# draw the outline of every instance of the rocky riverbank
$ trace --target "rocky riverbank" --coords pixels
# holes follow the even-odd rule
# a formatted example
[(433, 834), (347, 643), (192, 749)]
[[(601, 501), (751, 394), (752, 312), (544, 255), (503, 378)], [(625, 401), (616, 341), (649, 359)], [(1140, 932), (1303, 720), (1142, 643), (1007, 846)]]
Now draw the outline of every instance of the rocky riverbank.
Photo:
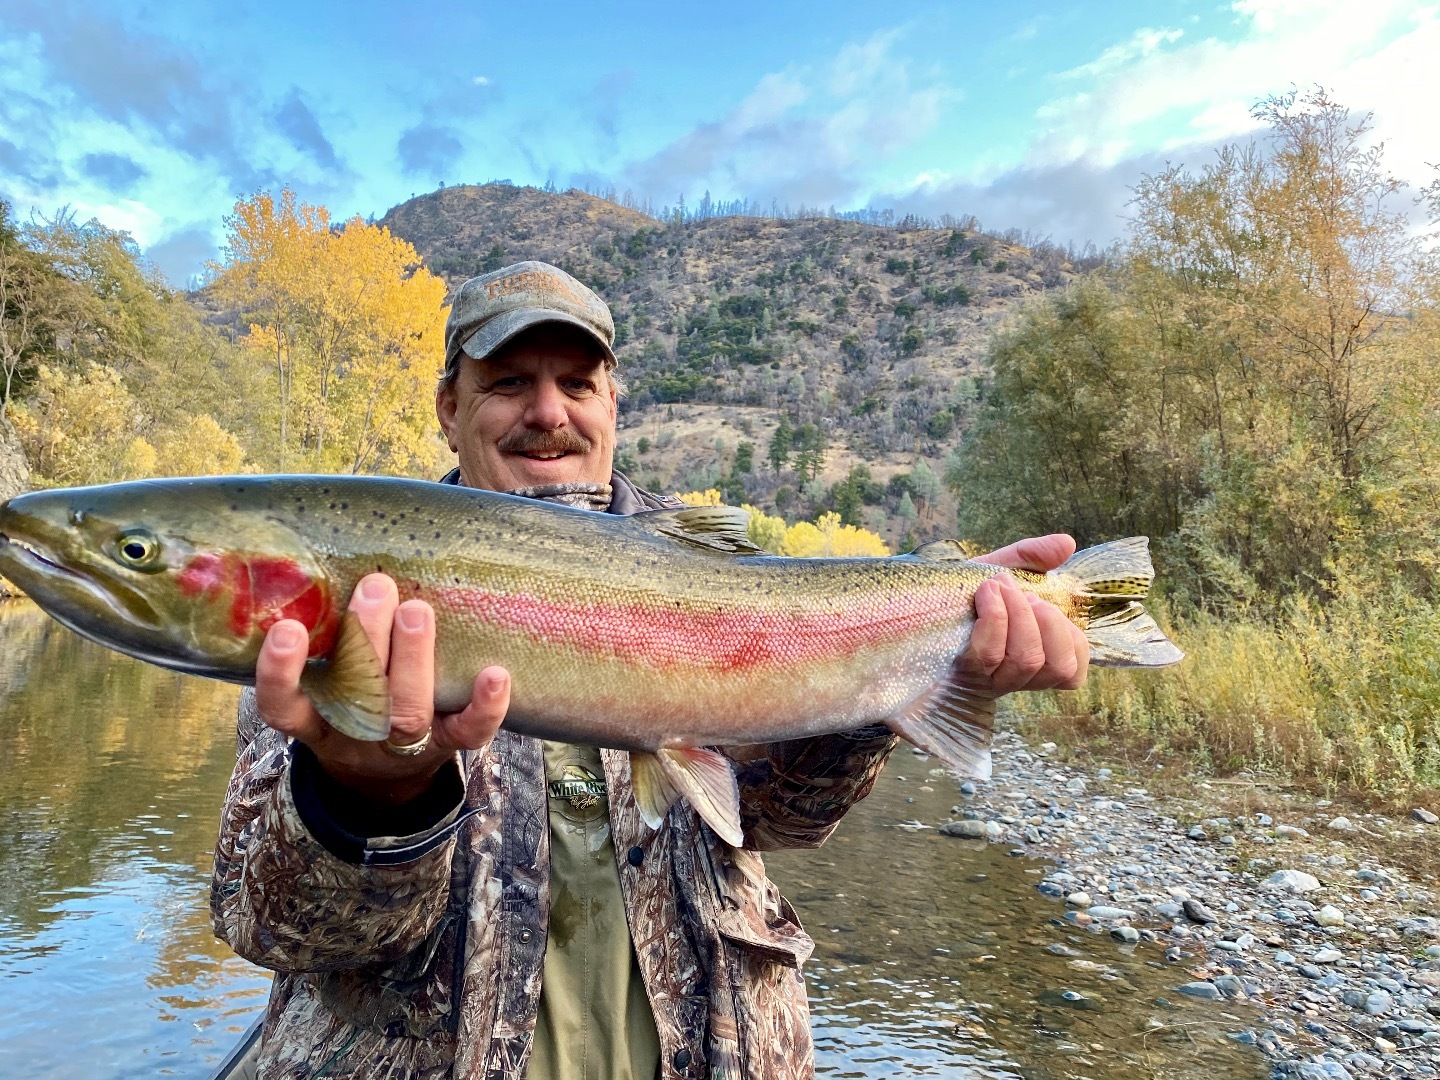
[[(944, 835), (1003, 843), (1056, 864), (1036, 886), (1056, 903), (1056, 918), (1154, 954), (1151, 962), (1173, 968), (1175, 993), (1228, 1002), (1244, 1019), (1230, 1037), (1255, 1046), (1274, 1062), (1274, 1077), (1440, 1077), (1440, 905), (1427, 880), (1413, 880), (1436, 856), (1440, 833), (1434, 814), (1417, 807), (1407, 819), (1340, 811), (1331, 803), (1297, 792), (1274, 792), (1260, 809), (1219, 784), (1198, 780), (1153, 791), (1125, 770), (1061, 762), (1054, 743), (1030, 747), (1012, 731), (997, 737), (994, 775), (989, 782), (964, 784), (952, 820), (939, 826)], [(1397, 850), (1407, 850), (1409, 870), (1391, 864)]]

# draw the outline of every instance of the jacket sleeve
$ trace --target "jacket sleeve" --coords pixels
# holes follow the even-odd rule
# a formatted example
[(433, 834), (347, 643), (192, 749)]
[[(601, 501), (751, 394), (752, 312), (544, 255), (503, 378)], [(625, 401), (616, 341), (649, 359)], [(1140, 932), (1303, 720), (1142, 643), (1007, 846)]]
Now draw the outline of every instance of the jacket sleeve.
[[(324, 800), (316, 797), (314, 778), (306, 779), (306, 750), (287, 746), (283, 737), (260, 722), (251, 690), (241, 697), (238, 733), (240, 750), (223, 806), (212, 881), (211, 909), (214, 931), (240, 955), (260, 965), (282, 972), (312, 972), (352, 968), (397, 959), (421, 945), (446, 907), (454, 847), (453, 826), (464, 794), (459, 768), (438, 787), (442, 801), (460, 793), (449, 813), (426, 807), (419, 813), (437, 818), (411, 836), (354, 838), (336, 819), (327, 821)], [(425, 849), (414, 860), (371, 866), (344, 848), (347, 835), (356, 852), (418, 847)], [(422, 842), (428, 837), (440, 840), (432, 846)]]
[(829, 837), (850, 807), (868, 794), (899, 739), (881, 724), (854, 731), (752, 747), (730, 747), (725, 750), (736, 761), (745, 847), (757, 850), (816, 847)]

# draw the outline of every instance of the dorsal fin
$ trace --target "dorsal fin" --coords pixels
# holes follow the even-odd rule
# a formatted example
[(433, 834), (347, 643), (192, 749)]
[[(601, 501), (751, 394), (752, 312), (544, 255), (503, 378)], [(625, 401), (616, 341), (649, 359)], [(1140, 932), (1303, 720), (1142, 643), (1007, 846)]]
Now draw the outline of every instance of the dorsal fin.
[(934, 561), (943, 561), (968, 560), (972, 557), (967, 553), (960, 541), (952, 539), (945, 539), (931, 542), (921, 545), (913, 550), (910, 554), (916, 558)]
[(728, 555), (766, 555), (766, 551), (753, 543), (748, 536), (749, 513), (743, 509), (727, 506), (701, 506), (649, 511), (630, 516), (628, 520), (641, 525), (653, 532), (682, 542), (706, 553)]

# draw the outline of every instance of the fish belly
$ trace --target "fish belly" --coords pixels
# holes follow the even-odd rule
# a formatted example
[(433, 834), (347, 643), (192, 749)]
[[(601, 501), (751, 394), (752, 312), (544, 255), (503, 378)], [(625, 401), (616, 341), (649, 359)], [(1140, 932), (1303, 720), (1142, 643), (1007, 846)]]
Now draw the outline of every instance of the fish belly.
[(505, 726), (538, 737), (632, 750), (768, 742), (857, 728), (896, 715), (937, 682), (966, 643), (974, 615), (945, 596), (928, 605), (898, 604), (845, 619), (801, 611), (703, 610), (653, 617), (586, 604), (571, 607), (489, 596), (478, 600), (473, 590), (465, 607), (438, 601), (437, 707), (448, 712), (465, 707), (475, 675), (490, 663), (505, 666), (512, 674), (512, 704)]

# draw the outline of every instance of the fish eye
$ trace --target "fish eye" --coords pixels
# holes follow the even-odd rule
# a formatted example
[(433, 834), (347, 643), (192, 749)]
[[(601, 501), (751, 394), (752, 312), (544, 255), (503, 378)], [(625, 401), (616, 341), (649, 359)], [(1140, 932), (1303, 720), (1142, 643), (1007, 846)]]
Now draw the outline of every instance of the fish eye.
[(161, 548), (159, 540), (146, 529), (131, 529), (120, 534), (116, 542), (116, 556), (121, 563), (135, 569), (152, 569), (157, 561)]

